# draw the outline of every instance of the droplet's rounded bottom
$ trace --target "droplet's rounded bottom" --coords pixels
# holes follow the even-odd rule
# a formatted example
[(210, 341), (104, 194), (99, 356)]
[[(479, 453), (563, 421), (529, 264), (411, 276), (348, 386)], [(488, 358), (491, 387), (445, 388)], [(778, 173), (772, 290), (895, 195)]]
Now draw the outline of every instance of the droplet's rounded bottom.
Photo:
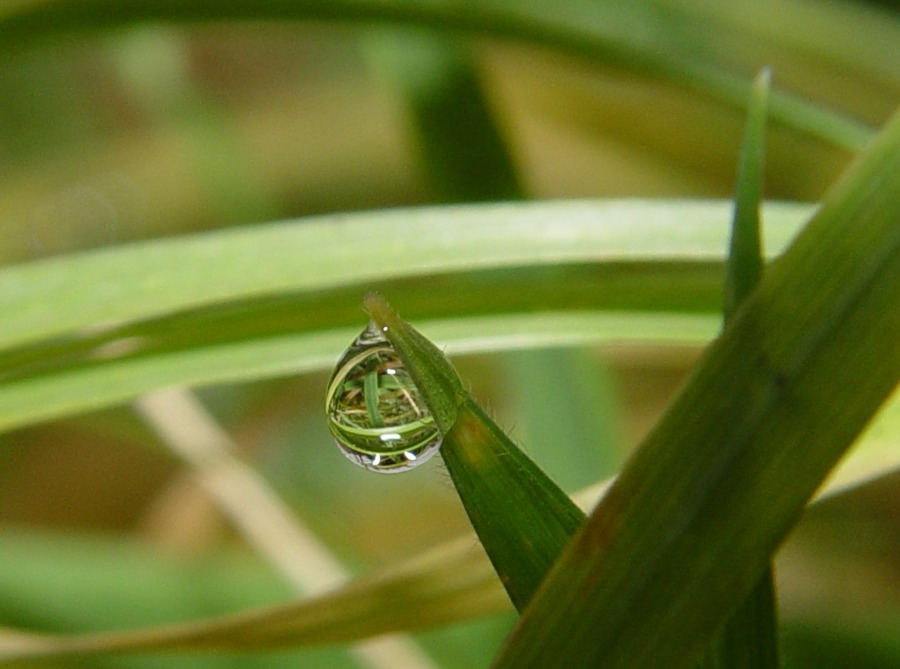
[(440, 448), (440, 440), (418, 451), (408, 450), (395, 453), (368, 453), (347, 448), (342, 442), (336, 439), (336, 443), (341, 451), (349, 460), (362, 467), (371, 471), (381, 473), (400, 473), (419, 466), (432, 457)]

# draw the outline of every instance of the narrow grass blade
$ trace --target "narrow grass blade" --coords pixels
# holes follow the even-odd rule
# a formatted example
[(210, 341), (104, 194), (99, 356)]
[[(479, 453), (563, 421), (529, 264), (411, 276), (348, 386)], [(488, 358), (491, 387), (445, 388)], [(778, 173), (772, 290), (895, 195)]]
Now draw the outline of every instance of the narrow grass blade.
[[(750, 104), (747, 124), (739, 161), (731, 241), (726, 263), (724, 301), (724, 316), (727, 323), (759, 282), (763, 271), (763, 257), (759, 211), (762, 199), (766, 106), (770, 77), (769, 71), (765, 70), (757, 76)], [(707, 647), (698, 669), (776, 669), (779, 665), (774, 574), (770, 564), (747, 597), (727, 620), (724, 627)]]
[[(370, 296), (366, 304), (376, 321), (387, 327), (387, 334), (431, 406), (443, 415), (436, 419), (444, 430), (442, 456), (472, 523), (513, 604), (521, 611), (575, 529), (583, 522), (584, 514), (518, 449), (463, 390), (442, 354), (392, 313), (382, 301)], [(404, 40), (398, 64), (416, 63), (412, 72), (407, 65), (401, 68), (416, 126), (425, 149), (423, 159), (435, 190), (445, 201), (471, 201), (518, 198), (521, 194), (515, 171), (498, 128), (494, 125), (471, 62), (460, 46), (425, 35), (413, 35), (414, 54), (409, 53), (410, 39)], [(443, 409), (454, 402), (455, 416)]]
[(562, 490), (554, 483), (507, 437), (462, 388), (461, 382), (441, 352), (394, 313), (383, 299), (371, 294), (365, 302), (374, 320), (381, 326), (431, 407), (444, 436), (441, 454), (468, 515), (500, 579), (517, 609), (523, 609), (571, 536), (584, 520), (584, 515)]
[(900, 202), (900, 113), (835, 187), (798, 240), (772, 267), (720, 338), (711, 346), (691, 380), (547, 576), (495, 663), (497, 669), (557, 666), (599, 666), (630, 669), (689, 666), (727, 616), (751, 590), (773, 554), (817, 488), (900, 380), (900, 229), (895, 215)]
[(763, 259), (761, 239), (760, 208), (762, 197), (764, 146), (764, 134), (766, 115), (766, 105), (770, 76), (768, 70), (761, 73), (756, 80), (748, 115), (747, 126), (740, 154), (729, 252), (726, 261), (724, 300), (725, 319), (730, 320), (738, 306), (759, 282), (763, 269)]

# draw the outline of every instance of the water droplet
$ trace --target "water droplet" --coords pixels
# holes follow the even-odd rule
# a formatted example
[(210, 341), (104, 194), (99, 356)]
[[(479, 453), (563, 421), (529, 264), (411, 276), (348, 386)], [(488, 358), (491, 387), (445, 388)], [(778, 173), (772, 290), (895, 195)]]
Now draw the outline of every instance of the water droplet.
[(340, 450), (353, 462), (372, 471), (387, 473), (404, 471), (420, 465), (436, 453), (443, 439), (430, 411), (401, 360), (376, 324), (372, 321), (342, 355), (329, 382), (326, 398), (326, 412), (329, 428)]

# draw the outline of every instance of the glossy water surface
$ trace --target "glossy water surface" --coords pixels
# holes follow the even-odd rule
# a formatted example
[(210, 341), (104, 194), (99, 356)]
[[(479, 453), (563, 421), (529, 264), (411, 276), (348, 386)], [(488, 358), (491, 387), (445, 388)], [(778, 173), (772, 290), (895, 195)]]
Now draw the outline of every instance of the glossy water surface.
[(400, 472), (418, 466), (437, 452), (442, 438), (430, 412), (403, 363), (375, 323), (370, 323), (339, 359), (328, 385), (326, 400), (326, 412), (329, 428), (339, 448), (352, 461), (369, 470), (384, 473)]

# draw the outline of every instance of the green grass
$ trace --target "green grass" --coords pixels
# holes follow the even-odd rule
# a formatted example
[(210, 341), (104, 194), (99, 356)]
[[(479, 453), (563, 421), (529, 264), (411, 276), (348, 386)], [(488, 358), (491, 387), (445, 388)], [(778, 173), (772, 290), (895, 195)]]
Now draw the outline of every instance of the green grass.
[[(900, 402), (891, 398), (900, 377), (900, 178), (900, 76), (892, 56), (900, 31), (896, 12), (846, 0), (822, 6), (784, 0), (738, 8), (705, 1), (616, 3), (491, 0), (474, 7), (452, 1), (151, 3), (70, 1), (13, 4), (1, 10), (0, 213), (5, 227), (0, 259), (0, 664), (39, 659), (43, 666), (221, 666), (422, 667), (736, 666), (764, 648), (768, 667), (892, 666), (899, 656), (890, 630), (900, 611), (885, 550), (895, 534)], [(400, 476), (379, 476), (351, 466), (332, 443), (321, 411), (328, 371), (369, 318), (381, 322), (444, 433), (443, 456)], [(764, 115), (761, 83), (752, 104), (753, 75), (766, 65), (773, 75)]]

